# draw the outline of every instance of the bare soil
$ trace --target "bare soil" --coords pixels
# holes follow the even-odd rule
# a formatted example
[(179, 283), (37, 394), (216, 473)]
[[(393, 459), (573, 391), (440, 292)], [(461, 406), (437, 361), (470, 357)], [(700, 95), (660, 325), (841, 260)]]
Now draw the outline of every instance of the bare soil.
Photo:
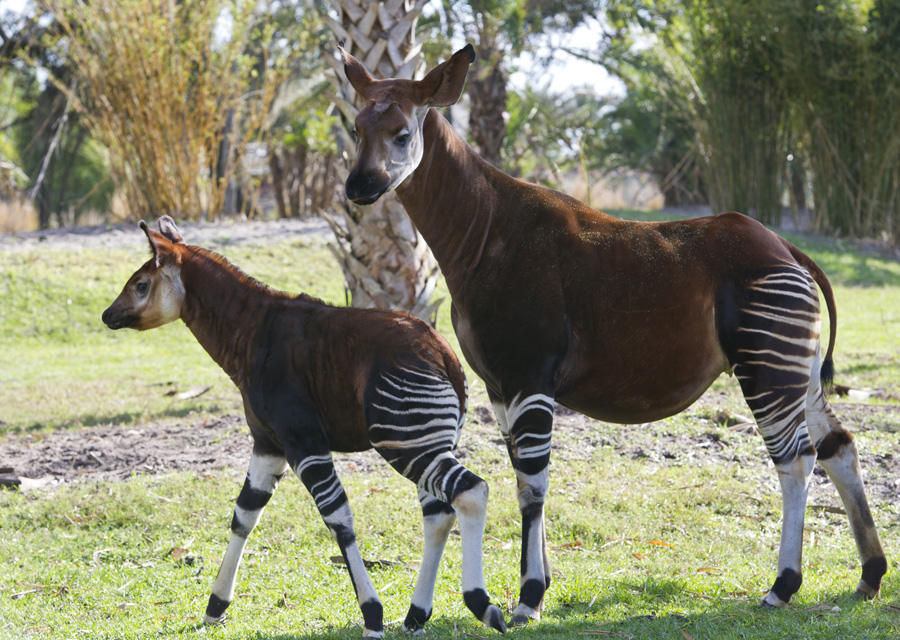
[[(0, 441), (0, 473), (21, 479), (23, 489), (45, 486), (52, 487), (88, 480), (124, 480), (135, 474), (157, 474), (183, 470), (200, 474), (244, 472), (249, 459), (252, 442), (243, 416), (223, 415), (214, 420), (162, 424), (156, 423), (126, 427), (108, 426), (10, 438)], [(710, 418), (696, 415), (709, 429), (698, 436), (672, 432), (664, 422), (644, 425), (610, 425), (557, 406), (555, 422), (553, 465), (562, 465), (568, 460), (590, 460), (601, 447), (621, 456), (663, 466), (714, 464), (739, 466), (743, 473), (769, 487), (777, 486), (774, 470), (753, 424), (743, 424), (725, 411)], [(272, 222), (179, 225), (191, 242), (203, 246), (289, 239), (293, 236), (312, 236), (324, 242), (332, 237), (323, 221), (284, 220)], [(89, 228), (0, 235), (0, 252), (44, 245), (63, 249), (89, 246), (128, 247), (141, 241), (132, 224), (103, 228)], [(872, 505), (894, 504), (900, 494), (900, 448), (894, 442), (861, 449), (861, 460)], [(505, 452), (491, 410), (484, 399), (474, 398), (458, 451), (462, 459), (489, 446), (505, 457)], [(900, 407), (854, 403), (834, 404), (846, 427), (855, 433), (878, 430), (891, 423)], [(335, 456), (339, 471), (389, 471), (385, 462), (372, 452)], [(817, 468), (810, 499), (812, 504), (839, 505), (839, 498), (822, 470)]]

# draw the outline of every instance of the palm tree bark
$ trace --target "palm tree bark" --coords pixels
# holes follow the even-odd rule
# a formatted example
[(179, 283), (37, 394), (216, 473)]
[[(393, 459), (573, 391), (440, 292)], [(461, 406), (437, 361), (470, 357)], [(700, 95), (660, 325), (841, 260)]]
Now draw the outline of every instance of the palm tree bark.
[[(342, 208), (343, 223), (329, 218), (338, 243), (331, 247), (343, 270), (352, 305), (356, 307), (376, 307), (408, 311), (425, 320), (432, 320), (441, 301), (431, 301), (439, 271), (430, 250), (410, 220), (394, 193), (384, 195), (372, 206), (360, 207), (344, 199)], [(362, 0), (335, 0), (337, 18), (327, 17), (326, 21), (347, 50), (361, 60), (375, 77), (412, 78), (421, 67), (420, 45), (415, 44), (415, 27), (417, 19), (428, 0), (388, 0), (381, 2)], [(332, 52), (326, 58), (335, 70), (332, 80), (336, 92), (331, 98), (350, 127), (360, 106), (355, 92), (345, 78), (342, 66)], [(339, 130), (347, 161), (337, 178), (343, 183), (355, 159), (355, 146), (346, 128)]]
[(482, 157), (495, 166), (502, 168), (502, 149), (506, 134), (506, 121), (505, 116), (508, 94), (507, 88), (509, 77), (503, 63), (504, 56), (494, 37), (480, 32), (479, 43), (476, 48), (477, 58), (481, 63), (470, 80), (467, 91), (470, 101), (469, 131), (474, 145)]

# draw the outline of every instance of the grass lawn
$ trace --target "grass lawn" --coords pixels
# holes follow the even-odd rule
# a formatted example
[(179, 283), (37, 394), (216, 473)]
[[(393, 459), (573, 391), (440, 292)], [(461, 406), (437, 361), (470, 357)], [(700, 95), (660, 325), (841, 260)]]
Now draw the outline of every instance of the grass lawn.
[[(786, 610), (762, 611), (756, 605), (774, 579), (781, 509), (775, 474), (758, 437), (741, 436), (714, 422), (718, 410), (749, 413), (733, 380), (724, 377), (688, 412), (642, 429), (595, 423), (573, 431), (561, 419), (551, 471), (551, 494), (546, 508), (554, 573), (542, 621), (514, 632), (516, 638), (548, 638), (900, 638), (900, 582), (892, 565), (877, 601), (857, 602), (848, 597), (859, 578), (859, 563), (845, 517), (820, 504), (838, 505), (830, 484), (817, 493), (807, 514), (803, 587)], [(0, 491), (0, 638), (227, 638), (231, 639), (358, 638), (361, 619), (346, 571), (331, 559), (339, 553), (298, 480), (290, 476), (279, 488), (248, 544), (227, 628), (204, 628), (199, 624), (228, 535), (231, 513), (245, 469), (205, 474), (136, 475), (127, 482), (86, 482), (52, 491)], [(197, 423), (224, 413), (241, 414), (239, 394), (180, 323), (145, 333), (106, 330), (98, 318), (146, 256), (144, 247), (134, 250), (0, 250), (0, 439), (45, 436), (57, 430), (173, 422)], [(900, 459), (900, 398), (900, 263), (826, 240), (792, 237), (830, 276), (838, 305), (837, 383), (880, 392), (858, 405), (835, 399), (857, 433), (869, 481), (900, 490), (900, 482), (875, 461)], [(414, 487), (381, 463), (343, 473), (364, 559), (388, 561), (369, 571), (384, 603), (386, 621), (402, 620), (412, 594), (421, 547), (421, 523)], [(513, 475), (493, 425), (480, 417), (487, 402), (482, 383), (469, 371), (471, 418), (460, 443), (465, 463), (491, 486), (485, 557), (487, 587), (501, 609), (516, 602), (521, 531)], [(276, 287), (344, 303), (342, 275), (323, 243), (305, 239), (263, 246), (239, 245), (214, 247), (255, 277)], [(495, 637), (472, 618), (461, 601), (459, 537), (454, 532), (444, 556), (428, 638)], [(900, 498), (884, 489), (871, 502), (890, 563), (900, 549)], [(437, 327), (460, 353), (451, 329), (448, 298), (442, 307)], [(647, 452), (640, 456), (615, 444), (633, 436)], [(210, 391), (185, 401), (171, 393), (207, 386)], [(729, 456), (710, 454), (709, 438), (725, 441)], [(673, 462), (661, 454), (674, 443), (688, 444)]]

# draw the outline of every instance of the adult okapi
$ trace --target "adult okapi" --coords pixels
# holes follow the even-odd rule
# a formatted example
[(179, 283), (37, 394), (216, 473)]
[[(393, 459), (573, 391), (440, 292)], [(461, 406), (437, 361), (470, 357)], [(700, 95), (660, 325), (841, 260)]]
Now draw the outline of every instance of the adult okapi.
[[(458, 101), (475, 51), (469, 44), (420, 80), (373, 79), (360, 62), (341, 48), (346, 76), (366, 103), (355, 119), (359, 156), (346, 181), (346, 196), (358, 204), (369, 204), (393, 189), (433, 251), (446, 279), (452, 299), (452, 321), (465, 357), (485, 383), (517, 475), (522, 523), (521, 592), (511, 625), (537, 617), (551, 577), (543, 523), (554, 401), (602, 421), (639, 424), (668, 417), (690, 406), (722, 372), (736, 375), (779, 474), (784, 510), (777, 578), (761, 604), (784, 606), (801, 585), (801, 547), (808, 483), (817, 459), (841, 493), (863, 566), (857, 593), (867, 598), (877, 595), (887, 564), (865, 495), (855, 443), (826, 402), (820, 379), (829, 378), (835, 337), (835, 306), (829, 280), (817, 265), (794, 246), (751, 219), (736, 213), (669, 223), (633, 223), (612, 218), (556, 191), (513, 179), (478, 157), (434, 107), (446, 107)], [(816, 283), (822, 291), (831, 320), (831, 332), (824, 362), (820, 350), (820, 314)]]
[(293, 296), (271, 289), (244, 274), (215, 253), (185, 244), (171, 217), (162, 216), (157, 234), (141, 222), (154, 256), (129, 278), (122, 292), (101, 317), (110, 328), (153, 329), (181, 318), (204, 348), (239, 387), (254, 443), (248, 473), (234, 510), (231, 538), (212, 589), (204, 621), (210, 623), (222, 622), (232, 597), (243, 548), (282, 476), (291, 469), (309, 490), (323, 519), (340, 547), (364, 618), (364, 637), (383, 636), (383, 607), (367, 573), (356, 542), (352, 512), (332, 461), (331, 451), (362, 451), (374, 447), (397, 471), (417, 484), (423, 513), (425, 550), (405, 629), (416, 630), (430, 617), (439, 562), (454, 520), (458, 517), (463, 549), (462, 581), (465, 604), (482, 622), (502, 632), (506, 627), (500, 610), (489, 601), (482, 575), (482, 547), (488, 490), (486, 483), (459, 463), (454, 454), (465, 415), (466, 394), (464, 373), (449, 345), (428, 324), (402, 313), (333, 307), (306, 295)]

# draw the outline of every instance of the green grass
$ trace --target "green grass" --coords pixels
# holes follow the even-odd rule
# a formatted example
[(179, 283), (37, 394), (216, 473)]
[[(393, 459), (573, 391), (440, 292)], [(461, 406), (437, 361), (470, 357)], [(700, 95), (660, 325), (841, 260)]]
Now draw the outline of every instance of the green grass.
[[(542, 622), (514, 632), (519, 638), (766, 638), (900, 638), (900, 590), (895, 569), (890, 569), (879, 600), (859, 603), (847, 598), (859, 578), (858, 562), (845, 517), (815, 510), (808, 511), (803, 588), (786, 611), (760, 611), (756, 605), (774, 577), (781, 509), (776, 480), (755, 439), (747, 438), (739, 454), (753, 463), (663, 465), (602, 447), (586, 459), (578, 457), (578, 436), (559, 430), (547, 514), (554, 575)], [(50, 492), (0, 491), (0, 638), (220, 638), (224, 639), (357, 638), (361, 619), (346, 572), (330, 560), (338, 551), (297, 479), (285, 478), (249, 543), (226, 630), (198, 626), (227, 537), (231, 513), (244, 471), (238, 470), (209, 477), (189, 475), (137, 476), (125, 483), (87, 483)], [(237, 392), (180, 323), (146, 333), (108, 331), (98, 318), (146, 254), (83, 249), (0, 253), (0, 436), (97, 426), (193, 420), (241, 410)], [(831, 240), (790, 238), (824, 268), (834, 283), (839, 315), (837, 380), (852, 387), (885, 389), (886, 397), (869, 402), (896, 402), (900, 395), (900, 264), (850, 249)], [(413, 588), (421, 546), (421, 523), (413, 486), (383, 466), (371, 473), (351, 472), (342, 477), (353, 507), (363, 557), (400, 562), (370, 571), (384, 602), (386, 621), (404, 617)], [(465, 463), (492, 486), (484, 563), (489, 591), (503, 609), (517, 597), (520, 527), (513, 474), (493, 431), (464, 431)], [(280, 289), (305, 292), (342, 304), (342, 276), (327, 248), (316, 242), (285, 243), (262, 247), (232, 245), (220, 250), (254, 276)], [(454, 533), (442, 565), (428, 637), (496, 637), (470, 617), (459, 594), (460, 544)], [(710, 430), (708, 419), (721, 408), (747, 413), (733, 380), (722, 378), (690, 411), (654, 426), (659, 431), (693, 438)], [(900, 419), (891, 418), (858, 434), (861, 449), (900, 457)], [(873, 505), (889, 560), (900, 550), (900, 506), (889, 501)], [(460, 352), (449, 322), (449, 298), (442, 307), (438, 327)], [(165, 394), (211, 384), (210, 392), (186, 401)], [(485, 404), (483, 385), (468, 371), (474, 404)], [(619, 428), (597, 424), (600, 436)]]

